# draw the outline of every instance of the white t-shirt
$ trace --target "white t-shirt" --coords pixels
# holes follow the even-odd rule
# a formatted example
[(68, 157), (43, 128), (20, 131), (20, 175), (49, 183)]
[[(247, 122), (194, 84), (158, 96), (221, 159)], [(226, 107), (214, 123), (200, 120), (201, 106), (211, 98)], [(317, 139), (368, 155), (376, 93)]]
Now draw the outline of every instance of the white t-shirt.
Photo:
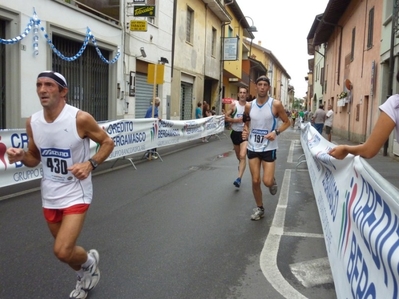
[(330, 109), (326, 114), (326, 119), (324, 125), (327, 126), (332, 127), (334, 115), (334, 113), (332, 109)]
[(396, 126), (396, 139), (399, 143), (399, 94), (395, 94), (395, 95), (390, 96), (383, 104), (379, 106), (380, 110), (384, 112), (395, 122)]

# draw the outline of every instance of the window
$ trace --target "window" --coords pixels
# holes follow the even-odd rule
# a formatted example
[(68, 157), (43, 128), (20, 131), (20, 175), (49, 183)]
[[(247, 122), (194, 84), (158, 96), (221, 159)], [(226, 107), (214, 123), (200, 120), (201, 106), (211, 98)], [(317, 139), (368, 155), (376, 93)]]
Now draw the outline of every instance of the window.
[(233, 37), (233, 28), (229, 26), (228, 29), (227, 37)]
[(216, 40), (217, 30), (214, 28), (212, 28), (212, 36), (211, 55), (214, 56), (216, 55)]
[(385, 12), (383, 18), (385, 20), (386, 20), (390, 17), (392, 16), (393, 12), (392, 10), (393, 6), (393, 1), (395, 0), (386, 0), (385, 3)]
[[(79, 59), (69, 62), (52, 53), (52, 69), (64, 75), (67, 79), (69, 92), (67, 96), (69, 104), (88, 112), (98, 121), (109, 120), (109, 92), (108, 88), (109, 72), (110, 66), (102, 61), (98, 56), (95, 47), (89, 44)], [(81, 46), (81, 42), (76, 42), (67, 38), (53, 34), (53, 41), (59, 51), (69, 57), (75, 55), (79, 50)], [(108, 59), (111, 53), (107, 50), (101, 49), (102, 54)]]
[(354, 59), (355, 42), (356, 29), (357, 28), (353, 28), (352, 33), (352, 38), (351, 51), (350, 60), (353, 61)]
[[(155, 6), (155, 10), (157, 9), (158, 6), (156, 4), (156, 0), (147, 0), (146, 3), (146, 5), (151, 6)], [(147, 17), (148, 24), (149, 23), (154, 24), (155, 26), (155, 21), (157, 14), (157, 12), (155, 11), (155, 16), (151, 17)]]
[(189, 7), (187, 7), (187, 12), (186, 29), (186, 42), (192, 43), (193, 41), (193, 32), (194, 28), (193, 27), (194, 15), (194, 11)]
[(373, 36), (374, 18), (374, 8), (375, 7), (371, 8), (369, 12), (368, 25), (368, 30), (367, 43), (367, 47), (368, 49), (372, 48), (373, 44)]
[[(66, 2), (78, 7), (83, 10), (93, 14), (108, 21), (110, 21), (118, 25), (120, 21), (120, 4), (118, 0), (105, 0), (101, 1), (83, 0), (77, 1), (66, 1)], [(146, 0), (149, 1), (151, 0)]]

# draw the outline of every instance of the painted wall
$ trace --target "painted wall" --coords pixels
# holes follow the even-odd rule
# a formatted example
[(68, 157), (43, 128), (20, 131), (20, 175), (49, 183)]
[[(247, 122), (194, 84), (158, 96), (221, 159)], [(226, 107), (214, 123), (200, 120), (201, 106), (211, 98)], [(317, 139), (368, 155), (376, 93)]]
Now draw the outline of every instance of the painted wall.
[[(378, 96), (380, 92), (380, 88), (378, 84), (374, 84), (374, 92), (371, 91), (372, 66), (376, 66), (374, 76), (380, 72), (380, 67), (379, 63), (381, 31), (379, 29), (382, 23), (382, 1), (374, 0), (362, 1), (358, 0), (352, 1), (329, 40), (326, 52), (326, 69), (327, 89), (323, 99), (325, 106), (332, 103), (335, 113), (333, 127), (334, 132), (355, 142), (363, 142), (369, 134), (371, 128), (375, 123), (378, 112), (378, 107), (381, 102)], [(337, 107), (338, 95), (344, 90), (344, 83), (347, 79), (351, 81), (353, 87), (351, 91), (352, 97), (350, 102), (343, 107)], [(370, 48), (367, 47), (368, 21), (368, 16), (369, 10), (374, 6), (374, 18), (373, 43)], [(353, 60), (350, 59), (352, 34), (354, 28), (356, 31), (355, 37), (354, 56)], [(342, 44), (339, 42), (342, 34)], [(340, 47), (342, 47), (340, 56)]]
[[(13, 35), (17, 30), (18, 35), (26, 29), (35, 8), (37, 18), (41, 21), (40, 26), (44, 28), (51, 39), (53, 30), (61, 30), (67, 32), (70, 37), (74, 37), (77, 41), (81, 40), (83, 44), (88, 26), (99, 44), (106, 45), (114, 49), (115, 56), (117, 48), (121, 46), (122, 40), (121, 28), (118, 26), (99, 18), (93, 17), (63, 2), (53, 1), (37, 0), (33, 3), (21, 0), (2, 0), (0, 8), (0, 13), (3, 18), (13, 17), (11, 26)], [(41, 29), (38, 33), (38, 55), (34, 55), (33, 48), (33, 29), (26, 37), (16, 44), (6, 46), (10, 60), (14, 80), (12, 80), (8, 89), (14, 91), (18, 96), (12, 95), (13, 101), (7, 101), (8, 110), (16, 117), (6, 126), (17, 128), (25, 128), (25, 119), (41, 108), (40, 102), (37, 97), (35, 84), (37, 76), (41, 71), (51, 69), (51, 58), (52, 52)], [(110, 85), (110, 94), (112, 105), (110, 116), (114, 118), (123, 113), (116, 96), (116, 83), (123, 80), (119, 70), (122, 66), (121, 58), (115, 64), (110, 66), (110, 72), (115, 75)]]

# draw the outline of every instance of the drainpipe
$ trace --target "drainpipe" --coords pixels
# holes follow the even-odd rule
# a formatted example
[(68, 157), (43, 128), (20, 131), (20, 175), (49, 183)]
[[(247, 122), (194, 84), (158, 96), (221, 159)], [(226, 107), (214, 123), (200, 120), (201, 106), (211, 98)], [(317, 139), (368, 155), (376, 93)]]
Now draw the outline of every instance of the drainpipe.
[[(338, 24), (329, 23), (322, 19), (318, 19), (319, 21), (324, 23), (325, 24), (330, 25), (335, 27), (339, 27), (341, 32), (340, 37), (340, 41), (338, 59), (338, 70), (337, 85), (340, 85), (340, 78), (341, 60), (342, 48), (343, 30), (343, 26), (342, 26)], [(348, 112), (347, 112), (349, 117), (348, 120), (348, 131), (347, 129), (348, 135), (347, 139), (350, 140), (350, 131), (351, 111), (351, 103), (348, 103)]]
[[(219, 89), (219, 114), (221, 113), (222, 105), (222, 100), (223, 80), (224, 60), (224, 46), (225, 30), (225, 26), (231, 24), (231, 20), (230, 22), (221, 22), (221, 40), (220, 59), (220, 70)], [(224, 4), (225, 7), (231, 5), (235, 2), (235, 0), (231, 0), (230, 2)]]
[[(173, 23), (172, 28), (173, 26), (172, 37), (172, 43), (171, 64), (171, 81), (173, 81), (174, 60), (175, 47), (176, 31), (176, 18), (173, 18)], [(177, 10), (177, 0), (174, 0), (173, 7), (173, 15), (176, 16)]]

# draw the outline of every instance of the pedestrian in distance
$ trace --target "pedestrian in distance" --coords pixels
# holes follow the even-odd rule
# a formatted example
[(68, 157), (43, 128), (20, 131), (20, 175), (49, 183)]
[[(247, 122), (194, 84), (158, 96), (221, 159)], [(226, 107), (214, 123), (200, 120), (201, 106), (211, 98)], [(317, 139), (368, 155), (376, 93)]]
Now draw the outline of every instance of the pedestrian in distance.
[(233, 102), (227, 111), (225, 115), (225, 120), (231, 124), (231, 131), (230, 135), (233, 145), (236, 156), (239, 162), (238, 169), (238, 177), (233, 183), (235, 187), (239, 188), (241, 184), (241, 180), (246, 167), (246, 158), (247, 144), (247, 140), (243, 140), (242, 136), (242, 132), (244, 127), (243, 116), (246, 104), (247, 93), (247, 89), (244, 87), (240, 87), (238, 97), (239, 97), (238, 101)]
[(324, 125), (326, 117), (326, 113), (324, 110), (324, 105), (320, 104), (318, 109), (317, 109), (313, 115), (313, 122), (315, 129), (320, 133), (318, 134), (322, 135)]
[[(202, 106), (203, 106), (202, 102), (198, 102), (197, 105), (197, 107), (195, 111), (195, 115), (196, 119), (198, 119), (202, 118), (203, 113)], [(208, 142), (206, 138), (204, 137), (200, 139), (203, 141), (201, 142)]]
[[(146, 118), (159, 118), (159, 114), (160, 98), (158, 97), (157, 96), (154, 100), (155, 103), (154, 104), (152, 100), (150, 103), (150, 105), (146, 112), (145, 117)], [(153, 159), (158, 159), (158, 155), (157, 150), (156, 148), (152, 148), (154, 149), (147, 150), (145, 156), (145, 158), (150, 160)], [(153, 108), (154, 106), (154, 110), (153, 112)]]
[[(198, 102), (196, 110), (196, 119), (199, 119), (203, 117), (207, 117), (210, 116), (209, 107), (209, 106), (206, 101), (203, 101), (203, 103), (199, 102)], [(209, 142), (208, 137), (202, 137), (201, 140), (204, 144), (205, 143)]]
[[(275, 163), (278, 146), (277, 140), (280, 133), (290, 127), (290, 121), (281, 102), (272, 98), (268, 95), (270, 87), (270, 80), (265, 76), (260, 76), (256, 81), (256, 85), (257, 97), (251, 102), (246, 104), (243, 119), (245, 123), (242, 136), (244, 140), (248, 140), (247, 149), (247, 156), (252, 179), (252, 189), (255, 200), (257, 206), (251, 216), (251, 220), (260, 220), (264, 215), (263, 199), (261, 187), (261, 181), (267, 187), (272, 195), (276, 194), (278, 190), (278, 186), (275, 177)], [(279, 122), (279, 118), (282, 122), (278, 128)], [(261, 169), (263, 169), (263, 175), (261, 178)]]
[[(95, 287), (100, 279), (99, 260), (99, 253), (94, 249), (87, 251), (76, 243), (82, 229), (87, 211), (92, 201), (93, 190), (91, 172), (109, 156), (114, 147), (114, 142), (98, 124), (90, 114), (67, 104), (67, 97), (68, 89), (65, 77), (59, 73), (51, 71), (44, 71), (38, 75), (36, 83), (36, 90), (43, 109), (35, 113), (27, 119), (26, 128), (28, 139), (28, 147), (27, 152), (20, 148), (7, 148), (8, 163), (22, 162), (26, 167), (36, 167), (41, 161), (43, 170), (41, 189), (43, 212), (50, 231), (54, 239), (53, 251), (56, 257), (76, 271), (77, 281), (75, 289), (70, 293), (69, 298), (86, 298), (89, 291)], [(100, 145), (96, 154), (90, 157), (90, 139)]]
[(331, 142), (332, 128), (334, 115), (334, 111), (332, 110), (332, 106), (330, 103), (328, 106), (328, 110), (326, 114), (326, 118), (324, 123), (325, 131), (327, 135), (327, 139), (330, 143)]
[[(394, 128), (396, 128), (396, 140), (399, 141), (399, 94), (396, 94), (389, 97), (384, 103), (379, 106), (380, 114), (374, 127), (370, 135), (363, 144), (355, 145), (339, 145), (331, 149), (328, 153), (336, 159), (344, 159), (348, 154), (357, 155), (367, 159), (374, 157), (379, 151), (389, 137)], [(397, 83), (399, 81), (399, 70), (396, 76)]]
[(305, 116), (305, 111), (304, 113), (303, 109), (301, 109), (298, 114), (299, 115), (299, 119), (298, 128), (300, 128), (302, 122), (303, 124)]
[(202, 118), (202, 104), (203, 103), (199, 102), (197, 103), (197, 107), (195, 111), (195, 115), (196, 119), (198, 119)]
[(291, 112), (292, 124), (292, 128), (296, 127), (295, 126), (297, 116), (297, 112), (298, 111), (294, 110)]

